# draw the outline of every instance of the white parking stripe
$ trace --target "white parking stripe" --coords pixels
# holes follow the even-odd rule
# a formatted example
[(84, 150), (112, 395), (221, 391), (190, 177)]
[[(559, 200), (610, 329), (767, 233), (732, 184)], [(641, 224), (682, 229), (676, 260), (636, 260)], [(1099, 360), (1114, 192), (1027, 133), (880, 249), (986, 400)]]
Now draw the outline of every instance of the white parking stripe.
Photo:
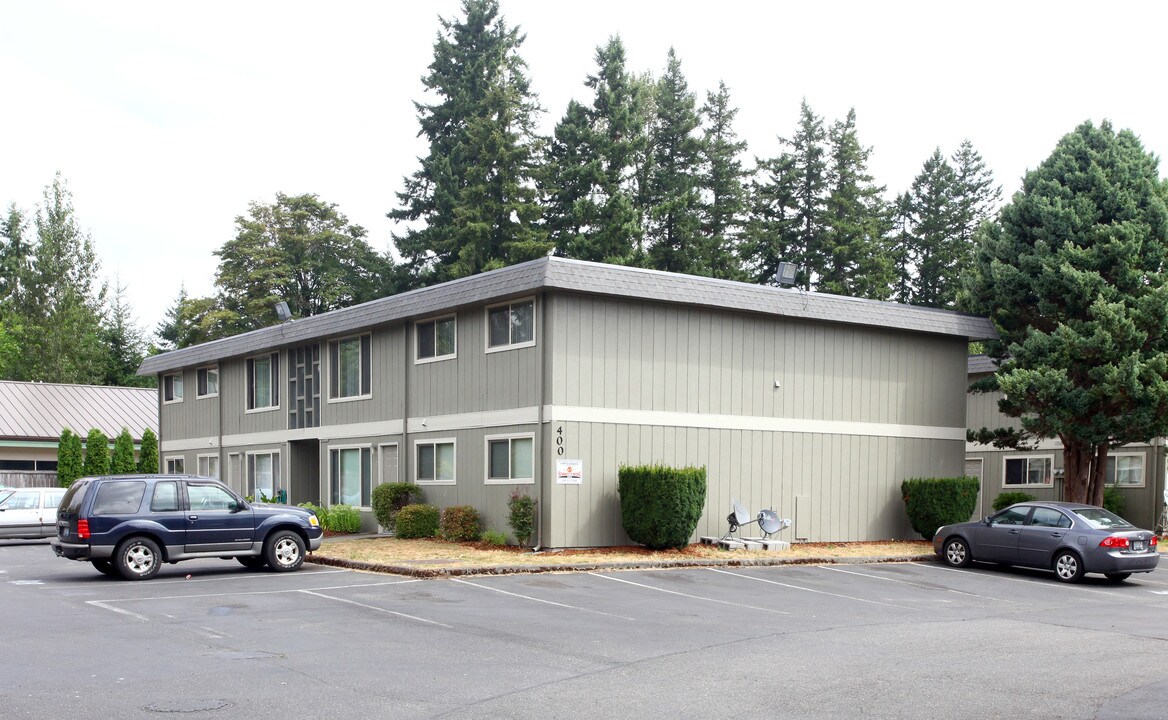
[(636, 619), (581, 607), (556, 602), (511, 592), (458, 578), (452, 578), (452, 582), (468, 585), (509, 596), (568, 609), (577, 610), (625, 620), (635, 621)]
[(904, 584), (928, 590), (942, 590), (948, 592), (993, 600), (1012, 604), (1016, 604), (1015, 601), (982, 594), (953, 589), (954, 588), (939, 588), (905, 580), (851, 570), (847, 570), (834, 566), (814, 566), (820, 569), (876, 579), (891, 582)]
[[(355, 572), (348, 569), (336, 569), (291, 573), (278, 573), (260, 574), (250, 573), (186, 579), (178, 578), (172, 580), (164, 579), (152, 579), (148, 584), (149, 588), (164, 585), (230, 581), (251, 579), (260, 580), (292, 579), (298, 577), (313, 576), (321, 574), (350, 573)], [(93, 588), (99, 588), (103, 585), (97, 585), (93, 583), (103, 582), (104, 578), (96, 575), (90, 582), (84, 583), (62, 584), (52, 584), (44, 586), (54, 589)]]
[(148, 617), (119, 608), (114, 607), (99, 601), (87, 601), (87, 604), (117, 613), (133, 617), (141, 621), (146, 622), (151, 621)]
[(877, 601), (804, 587), (753, 576), (737, 572), (733, 572), (714, 568), (704, 568), (710, 571), (742, 578), (806, 592), (831, 596), (854, 601), (908, 610), (908, 607)]
[(676, 591), (661, 588), (594, 572), (590, 572), (588, 574), (600, 578), (631, 585), (660, 592), (708, 602), (761, 611), (784, 615), (790, 615), (790, 613), (784, 611), (754, 606), (684, 593)]
[[(988, 577), (1008, 581), (1026, 583), (1035, 587), (1041, 587), (1046, 586), (1055, 587), (1064, 585), (1072, 591), (1097, 594), (1129, 600), (1134, 599), (1129, 595), (1114, 591), (1098, 590), (1068, 583), (1060, 583), (1052, 579), (1048, 582), (1044, 579), (1039, 580), (1018, 578), (995, 574), (990, 572), (979, 573), (979, 577)], [(962, 569), (930, 564), (910, 563), (922, 567), (930, 567), (937, 570), (961, 573), (968, 573), (970, 569)]]
[(333, 590), (354, 587), (358, 588), (411, 583), (422, 581), (415, 578), (375, 583), (334, 586), (328, 586), (316, 588), (293, 588), (276, 590), (210, 593), (145, 597), (137, 598), (133, 597), (112, 599), (108, 599), (102, 602), (111, 603), (184, 599), (266, 595), (284, 594), (322, 590)]
[(361, 603), (343, 598), (334, 597), (308, 590), (299, 590), (298, 592), (353, 605), (359, 607), (400, 617), (416, 621), (449, 629), (453, 629), (453, 627), (442, 623), (374, 606)]

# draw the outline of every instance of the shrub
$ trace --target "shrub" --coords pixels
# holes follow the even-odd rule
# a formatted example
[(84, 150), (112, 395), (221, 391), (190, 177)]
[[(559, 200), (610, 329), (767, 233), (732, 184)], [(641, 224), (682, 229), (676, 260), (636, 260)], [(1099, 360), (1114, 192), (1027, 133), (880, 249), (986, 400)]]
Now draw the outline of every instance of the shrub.
[(57, 472), (58, 482), (61, 487), (69, 487), (77, 479), (83, 476), (83, 451), (80, 437), (67, 428), (62, 431), (58, 447), (58, 461)]
[(482, 531), (481, 520), (478, 512), (473, 506), (452, 506), (444, 509), (441, 514), (440, 529), (442, 538), (454, 542), (466, 542), (478, 540)]
[(1116, 485), (1110, 485), (1105, 487), (1103, 498), (1103, 507), (1111, 512), (1122, 517), (1125, 515), (1126, 507), (1126, 499), (1124, 495)]
[(652, 549), (677, 548), (686, 546), (696, 528), (705, 503), (707, 483), (705, 467), (673, 468), (654, 464), (653, 466), (620, 466), (618, 473), (618, 490), (620, 498), (622, 524), (631, 539)]
[[(328, 509), (324, 507), (318, 506), (310, 502), (299, 503), (298, 507), (304, 508), (312, 511), (315, 513), (322, 528), (327, 528), (328, 526), (327, 521)], [(250, 501), (250, 497), (246, 498)]]
[(85, 476), (107, 475), (110, 471), (110, 453), (108, 437), (99, 429), (91, 429), (88, 434), (85, 445), (85, 456), (83, 470)]
[(374, 488), (372, 492), (372, 508), (379, 524), (388, 531), (393, 531), (397, 513), (404, 507), (410, 503), (412, 498), (421, 499), (421, 488), (411, 483), (384, 483)]
[(926, 539), (931, 539), (938, 528), (944, 525), (968, 521), (974, 512), (980, 482), (974, 477), (955, 477), (951, 478), (916, 478), (903, 480), (902, 495), (912, 527)]
[(396, 536), (403, 539), (436, 537), (439, 530), (440, 515), (437, 506), (422, 504), (412, 504), (406, 506), (398, 513), (395, 524)]
[(338, 533), (357, 533), (360, 529), (361, 522), (360, 511), (351, 505), (343, 504), (330, 506), (327, 516), (327, 520), (322, 523), (325, 529)]
[(520, 547), (527, 547), (536, 526), (536, 501), (518, 488), (514, 488), (510, 494), (508, 501), (509, 514), (508, 523)]
[(136, 472), (136, 464), (134, 458), (134, 445), (132, 437), (128, 429), (124, 428), (116, 438), (111, 463), (110, 472), (114, 474), (131, 474)]
[(144, 430), (140, 449), (138, 467), (138, 472), (145, 474), (154, 474), (159, 472), (159, 455), (158, 440), (156, 435), (150, 428)]
[(481, 538), (482, 542), (495, 546), (502, 546), (507, 544), (507, 536), (501, 532), (493, 530), (488, 530), (483, 533)]
[(1037, 498), (1029, 493), (1018, 491), (1009, 491), (1001, 494), (996, 497), (992, 504), (993, 511), (998, 511), (1016, 503), (1032, 501)]

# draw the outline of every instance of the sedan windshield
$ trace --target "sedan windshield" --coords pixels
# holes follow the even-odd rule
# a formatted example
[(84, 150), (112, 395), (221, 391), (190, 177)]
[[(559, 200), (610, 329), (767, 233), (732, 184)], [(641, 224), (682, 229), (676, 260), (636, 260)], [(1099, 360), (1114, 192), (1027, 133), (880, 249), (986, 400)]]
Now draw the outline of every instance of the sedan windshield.
[(1078, 516), (1083, 519), (1092, 527), (1096, 529), (1105, 530), (1120, 528), (1122, 529), (1135, 528), (1132, 524), (1115, 514), (1102, 508), (1093, 507), (1091, 508), (1082, 508), (1072, 511)]

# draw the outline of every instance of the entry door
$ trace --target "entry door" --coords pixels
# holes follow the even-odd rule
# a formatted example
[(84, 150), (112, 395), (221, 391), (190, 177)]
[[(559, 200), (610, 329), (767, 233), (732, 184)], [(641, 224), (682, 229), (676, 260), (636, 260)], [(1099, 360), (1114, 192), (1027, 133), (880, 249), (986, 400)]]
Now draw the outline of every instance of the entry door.
[(983, 490), (983, 459), (977, 458), (966, 458), (964, 473), (966, 477), (975, 477), (978, 481), (978, 490), (973, 519), (979, 519), (987, 515), (982, 505), (984, 495)]

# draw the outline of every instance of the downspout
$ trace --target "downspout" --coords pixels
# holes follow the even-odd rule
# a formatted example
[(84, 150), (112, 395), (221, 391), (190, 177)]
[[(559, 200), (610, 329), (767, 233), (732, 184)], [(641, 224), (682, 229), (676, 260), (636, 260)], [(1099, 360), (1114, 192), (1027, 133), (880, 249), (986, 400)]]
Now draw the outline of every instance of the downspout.
[(545, 407), (549, 400), (545, 397), (546, 377), (549, 371), (551, 342), (548, 333), (548, 309), (547, 294), (544, 290), (539, 296), (540, 329), (542, 342), (539, 346), (540, 354), (540, 369), (537, 382), (537, 414), (541, 461), (540, 466), (540, 493), (537, 517), (537, 537), (533, 552), (539, 551), (542, 547), (542, 540), (544, 533), (544, 520), (546, 512), (544, 500), (550, 495), (549, 479), (550, 475), (546, 469), (547, 462), (555, 458), (544, 453), (547, 448), (545, 441)]
[(399, 450), (399, 482), (412, 482), (402, 470), (408, 470), (409, 464), (408, 431), (409, 405), (409, 379), (411, 364), (410, 329), (412, 325), (411, 321), (405, 320), (403, 324), (403, 342), (404, 354), (402, 394), (402, 421), (401, 446)]

